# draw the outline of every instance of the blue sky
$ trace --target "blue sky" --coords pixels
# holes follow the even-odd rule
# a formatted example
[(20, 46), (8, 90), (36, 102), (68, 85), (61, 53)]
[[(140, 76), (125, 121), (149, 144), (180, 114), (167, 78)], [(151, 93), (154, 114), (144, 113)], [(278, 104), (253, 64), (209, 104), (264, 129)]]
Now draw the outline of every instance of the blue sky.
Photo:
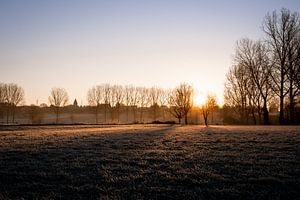
[(167, 0), (163, 1), (129, 0), (89, 1), (77, 0), (37, 0), (33, 1), (27, 0), (0, 0), (0, 82), (14, 82), (20, 84), (25, 90), (27, 104), (35, 103), (38, 98), (40, 103), (47, 102), (51, 87), (57, 86), (66, 88), (72, 101), (76, 97), (79, 102), (86, 103), (86, 91), (94, 85), (103, 83), (122, 84), (130, 84), (149, 87), (154, 85), (166, 88), (171, 88), (182, 82), (187, 82), (191, 84), (203, 95), (209, 92), (216, 93), (221, 103), (223, 96), (223, 86), (225, 79), (225, 75), (231, 63), (235, 44), (237, 40), (246, 37), (257, 39), (264, 37), (261, 27), (264, 16), (269, 12), (285, 7), (293, 11), (300, 11), (300, 0), (236, 0), (186, 1)]

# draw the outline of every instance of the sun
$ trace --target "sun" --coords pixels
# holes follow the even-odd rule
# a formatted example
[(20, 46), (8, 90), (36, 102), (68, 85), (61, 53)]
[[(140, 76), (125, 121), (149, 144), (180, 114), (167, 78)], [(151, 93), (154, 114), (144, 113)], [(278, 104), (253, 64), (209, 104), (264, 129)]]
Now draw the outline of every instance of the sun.
[(204, 95), (200, 92), (196, 92), (194, 96), (194, 104), (197, 106), (201, 106), (205, 103), (205, 99)]

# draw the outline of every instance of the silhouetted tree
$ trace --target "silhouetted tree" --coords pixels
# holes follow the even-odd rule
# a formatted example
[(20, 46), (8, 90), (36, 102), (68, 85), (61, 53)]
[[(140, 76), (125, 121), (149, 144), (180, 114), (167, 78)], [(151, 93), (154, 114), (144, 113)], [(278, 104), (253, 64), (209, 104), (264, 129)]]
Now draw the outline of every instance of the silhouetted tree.
[(5, 84), (0, 82), (0, 116), (2, 120), (4, 117), (4, 112), (6, 104), (5, 103)]
[(169, 106), (170, 106), (169, 110), (171, 114), (172, 115), (176, 118), (178, 119), (178, 123), (181, 124), (181, 121), (185, 114), (183, 107), (183, 94), (179, 91), (175, 89), (171, 92), (171, 93), (169, 97)]
[(181, 120), (184, 116), (185, 120), (185, 124), (188, 124), (187, 116), (193, 105), (193, 100), (192, 102), (193, 94), (193, 87), (185, 83), (182, 83), (172, 91), (170, 96), (169, 99), (170, 112), (173, 116), (179, 120), (179, 123), (181, 123)]
[(133, 121), (136, 122), (136, 109), (140, 99), (139, 98), (139, 91), (136, 87), (132, 87), (134, 88), (131, 91), (131, 96), (130, 105), (132, 109), (133, 115)]
[(7, 108), (7, 124), (9, 121), (9, 116), (11, 112), (12, 114), (12, 123), (16, 122), (15, 121), (15, 114), (16, 108), (23, 100), (24, 102), (24, 92), (23, 88), (13, 83), (8, 83), (10, 84), (6, 84), (2, 85), (3, 94), (1, 95), (5, 97), (4, 98), (4, 102)]
[(297, 65), (294, 59), (296, 58), (297, 51), (295, 51), (299, 42), (299, 30), (300, 26), (299, 19), (299, 13), (292, 13), (286, 9), (282, 9), (279, 13), (275, 11), (271, 14), (267, 14), (264, 21), (263, 29), (269, 39), (267, 41), (272, 51), (272, 57), (274, 62), (271, 75), (273, 82), (272, 87), (275, 94), (279, 96), (280, 102), (280, 113), (279, 120), (282, 125), (285, 121), (284, 116), (284, 99), (288, 93), (290, 95), (290, 111), (292, 119), (295, 114), (291, 114), (294, 112), (294, 99), (297, 93), (293, 90), (295, 90), (295, 82), (297, 74), (295, 72)]
[(4, 103), (5, 101), (5, 84), (0, 82), (0, 103)]
[(244, 73), (248, 74), (249, 81), (248, 86), (248, 92), (249, 102), (251, 109), (254, 121), (256, 121), (254, 115), (257, 110), (259, 117), (259, 121), (261, 121), (261, 103), (263, 108), (264, 124), (269, 124), (269, 114), (267, 106), (271, 91), (271, 67), (269, 59), (268, 52), (266, 46), (261, 43), (263, 42), (258, 41), (256, 42), (246, 38), (241, 40), (237, 44), (237, 48), (235, 56), (235, 62), (239, 65), (245, 68), (246, 72)]
[(235, 65), (232, 65), (228, 72), (226, 76), (225, 88), (224, 93), (224, 103), (228, 106), (234, 108), (238, 115), (241, 123), (247, 123), (248, 121), (248, 96), (247, 98), (248, 92), (248, 88), (246, 88), (250, 85), (248, 83), (249, 77), (245, 68), (242, 66), (238, 64), (233, 64)]
[(125, 86), (124, 91), (124, 101), (126, 108), (126, 121), (128, 124), (129, 120), (129, 110), (131, 104), (132, 106), (132, 102), (133, 98), (132, 98), (134, 91), (134, 86)]
[(52, 88), (50, 94), (49, 98), (48, 96), (49, 103), (53, 106), (56, 116), (56, 124), (58, 124), (59, 114), (60, 107), (62, 107), (66, 105), (68, 101), (68, 95), (65, 89), (63, 88)]
[(120, 108), (122, 104), (123, 106), (124, 92), (123, 86), (119, 85), (116, 85), (112, 87), (114, 88), (113, 90), (115, 98), (116, 104), (115, 102), (115, 107), (117, 114), (117, 121), (119, 124), (120, 118)]
[(209, 114), (212, 114), (214, 110), (217, 105), (217, 103), (216, 96), (214, 95), (208, 95), (206, 99), (206, 101), (202, 107), (202, 113), (204, 120), (206, 126), (208, 126), (208, 118)]
[(157, 119), (157, 113), (158, 105), (159, 93), (159, 89), (156, 87), (151, 87), (149, 91), (149, 98), (150, 106), (152, 110), (153, 114), (153, 121), (156, 121)]
[(98, 123), (98, 117), (99, 107), (103, 98), (102, 89), (101, 91), (101, 86), (97, 85), (98, 86), (95, 86), (88, 90), (87, 97), (88, 102), (90, 106), (95, 107), (95, 119), (97, 125)]
[(104, 101), (104, 122), (107, 123), (107, 110), (111, 107), (110, 103), (111, 87), (109, 84), (105, 84), (101, 86), (103, 91), (104, 97), (103, 95)]
[(139, 87), (137, 88), (138, 94), (138, 99), (140, 110), (139, 108), (140, 112), (140, 122), (144, 123), (143, 115), (145, 107), (147, 107), (148, 106), (150, 101), (149, 100), (149, 89), (144, 87)]
[(161, 108), (162, 113), (163, 121), (165, 121), (165, 106), (167, 106), (170, 93), (170, 91), (168, 90), (163, 89), (159, 89), (159, 104)]

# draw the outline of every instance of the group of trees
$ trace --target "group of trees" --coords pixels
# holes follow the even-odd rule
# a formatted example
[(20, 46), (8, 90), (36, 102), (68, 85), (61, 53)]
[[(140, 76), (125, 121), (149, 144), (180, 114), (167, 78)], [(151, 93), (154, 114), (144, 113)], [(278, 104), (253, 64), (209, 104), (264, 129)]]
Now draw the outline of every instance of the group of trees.
[(3, 83), (0, 83), (0, 111), (1, 115), (7, 114), (6, 115), (6, 122), (9, 123), (10, 118), (11, 120), (11, 122), (14, 123), (15, 119), (15, 115), (16, 107), (20, 104), (21, 104), (24, 99), (24, 91), (21, 87), (16, 84), (12, 83), (7, 84)]
[(266, 15), (263, 24), (263, 30), (266, 36), (265, 39), (256, 41), (246, 38), (242, 39), (237, 42), (233, 65), (231, 67), (226, 77), (224, 96), (225, 107), (231, 107), (238, 113), (241, 123), (248, 123), (251, 118), (254, 124), (270, 124), (269, 111), (272, 106), (276, 107), (277, 102), (279, 102), (279, 121), (281, 125), (287, 123), (291, 124), (295, 123), (296, 111), (296, 105), (299, 97), (300, 85), (300, 15), (296, 12), (293, 13), (287, 9), (283, 9), (279, 12), (275, 11), (271, 14)]
[[(87, 95), (88, 104), (94, 108), (95, 118), (95, 122), (98, 123), (98, 116), (100, 108), (102, 107), (104, 111), (104, 122), (107, 122), (107, 113), (109, 112), (112, 121), (114, 121), (116, 117), (119, 123), (120, 110), (122, 107), (126, 109), (126, 121), (129, 122), (129, 112), (133, 112), (133, 122), (143, 122), (143, 115), (145, 108), (150, 107), (152, 113), (153, 121), (157, 121), (158, 109), (163, 107), (162, 111), (163, 119), (165, 115), (164, 111), (167, 110), (181, 123), (181, 118), (186, 117), (185, 123), (187, 124), (187, 116), (192, 106), (193, 100), (193, 88), (189, 85), (184, 83), (172, 90), (155, 87), (148, 88), (144, 87), (127, 86), (104, 84), (95, 86), (89, 89)], [(169, 107), (171, 109), (163, 109)]]
[[(98, 116), (100, 111), (104, 111), (104, 123), (119, 123), (120, 119), (120, 111), (124, 112), (125, 109), (127, 123), (138, 122), (143, 123), (144, 121), (143, 117), (145, 110), (150, 111), (151, 109), (152, 121), (157, 121), (159, 113), (162, 117), (165, 122), (165, 112), (167, 112), (179, 120), (179, 124), (184, 116), (186, 125), (188, 122), (187, 117), (193, 105), (193, 99), (194, 95), (192, 86), (182, 82), (179, 86), (172, 90), (155, 87), (148, 88), (144, 87), (126, 86), (106, 84), (97, 85), (89, 89), (87, 93), (87, 100), (95, 115), (95, 123), (98, 124), (99, 122)], [(0, 83), (0, 108), (1, 114), (6, 113), (6, 123), (15, 122), (15, 108), (23, 102), (24, 102), (24, 90), (16, 84), (12, 83), (8, 84)], [(67, 105), (69, 100), (67, 91), (63, 88), (55, 88), (57, 87), (51, 89), (48, 99), (50, 106), (55, 114), (55, 122), (59, 124), (59, 116), (61, 109)], [(32, 105), (29, 111), (30, 118), (34, 119), (34, 118), (37, 113), (38, 106)], [(129, 113), (133, 113), (133, 119), (129, 119)], [(11, 115), (13, 120), (9, 121)], [(111, 119), (107, 119), (108, 115)]]

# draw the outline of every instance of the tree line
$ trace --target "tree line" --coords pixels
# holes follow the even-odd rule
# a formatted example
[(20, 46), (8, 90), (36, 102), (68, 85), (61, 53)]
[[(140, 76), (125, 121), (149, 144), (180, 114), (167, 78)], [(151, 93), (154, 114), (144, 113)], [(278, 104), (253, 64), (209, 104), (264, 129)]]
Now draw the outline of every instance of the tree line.
[(292, 12), (284, 8), (279, 11), (275, 11), (266, 15), (263, 21), (262, 29), (265, 35), (264, 39), (254, 40), (247, 38), (243, 38), (237, 42), (232, 66), (226, 76), (226, 80), (224, 94), (224, 107), (229, 108), (235, 112), (241, 123), (247, 124), (250, 120), (255, 124), (270, 124), (269, 115), (270, 109), (275, 109), (279, 108), (279, 124), (296, 124), (299, 116), (299, 108), (296, 104), (299, 102), (300, 80), (300, 16), (298, 12)]
[[(104, 116), (104, 123), (109, 123), (113, 122), (118, 123), (120, 122), (120, 111), (124, 112), (125, 109), (127, 123), (144, 123), (144, 112), (150, 110), (153, 122), (157, 121), (158, 117), (162, 117), (163, 121), (168, 121), (165, 117), (166, 114), (171, 115), (178, 120), (178, 123), (182, 123), (182, 119), (184, 119), (184, 123), (188, 125), (188, 116), (193, 107), (194, 91), (193, 87), (185, 82), (173, 89), (164, 89), (157, 87), (138, 87), (130, 85), (126, 86), (119, 85), (105, 84), (97, 85), (90, 88), (87, 93), (87, 99), (88, 105), (93, 111), (95, 118), (95, 123), (98, 124), (100, 111), (102, 111)], [(14, 118), (16, 109), (14, 109), (24, 101), (24, 90), (16, 84), (12, 83), (6, 84), (1, 82), (0, 87), (0, 111), (7, 113), (6, 114), (6, 123), (14, 123), (15, 122)], [(55, 87), (51, 89), (48, 99), (51, 108), (55, 114), (55, 123), (59, 123), (59, 118), (62, 108), (68, 105), (69, 99), (67, 91), (63, 88)], [(39, 106), (33, 105), (29, 112), (30, 118), (34, 118), (34, 114)], [(133, 114), (133, 120), (129, 120), (129, 113)]]

